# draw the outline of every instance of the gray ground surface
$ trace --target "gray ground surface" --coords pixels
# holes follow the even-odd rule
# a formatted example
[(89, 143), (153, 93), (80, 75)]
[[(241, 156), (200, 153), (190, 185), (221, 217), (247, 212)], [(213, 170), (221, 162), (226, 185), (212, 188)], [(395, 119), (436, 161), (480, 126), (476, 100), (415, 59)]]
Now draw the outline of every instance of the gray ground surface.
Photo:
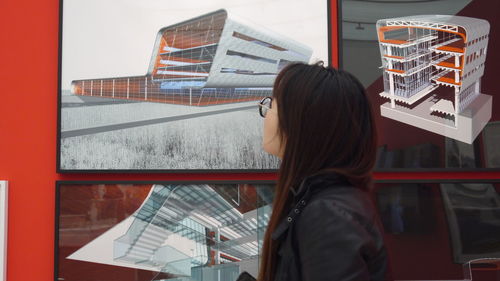
[(75, 96), (63, 96), (62, 103), (83, 103), (83, 106), (65, 107), (61, 109), (61, 168), (75, 170), (161, 170), (210, 169), (276, 169), (279, 164), (278, 159), (263, 152), (261, 144), (263, 119), (258, 116), (257, 102), (247, 102), (201, 107), (144, 102), (123, 103), (120, 99), (115, 103), (109, 99), (92, 98), (88, 99)]

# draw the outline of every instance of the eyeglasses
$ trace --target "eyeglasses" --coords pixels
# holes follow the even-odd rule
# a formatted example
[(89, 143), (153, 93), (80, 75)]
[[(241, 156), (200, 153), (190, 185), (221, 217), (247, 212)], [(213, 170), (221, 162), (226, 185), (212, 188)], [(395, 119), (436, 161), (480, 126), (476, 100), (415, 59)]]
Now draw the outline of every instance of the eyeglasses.
[(261, 117), (265, 118), (265, 117), (267, 113), (269, 109), (270, 111), (272, 104), (272, 97), (265, 97), (260, 101), (258, 105), (259, 105), (259, 113)]

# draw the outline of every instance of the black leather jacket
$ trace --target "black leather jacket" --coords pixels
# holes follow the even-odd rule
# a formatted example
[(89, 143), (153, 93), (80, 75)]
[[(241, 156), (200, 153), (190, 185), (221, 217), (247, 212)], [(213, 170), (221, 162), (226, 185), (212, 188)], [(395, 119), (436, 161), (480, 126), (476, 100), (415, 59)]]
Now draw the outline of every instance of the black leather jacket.
[(367, 280), (389, 280), (387, 256), (378, 217), (369, 195), (365, 192), (348, 184), (342, 177), (332, 173), (325, 175), (318, 175), (305, 179), (296, 192), (294, 205), (284, 220), (279, 224), (272, 235), (272, 239), (279, 241), (278, 256), (275, 277), (275, 281), (328, 281)]

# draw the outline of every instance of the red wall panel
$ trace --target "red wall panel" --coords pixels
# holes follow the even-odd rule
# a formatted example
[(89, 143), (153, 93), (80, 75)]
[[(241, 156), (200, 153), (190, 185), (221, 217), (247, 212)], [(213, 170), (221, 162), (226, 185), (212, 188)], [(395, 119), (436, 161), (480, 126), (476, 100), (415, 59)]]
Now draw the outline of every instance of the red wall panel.
[[(82, 174), (60, 175), (56, 173), (57, 98), (59, 0), (33, 0), (25, 1), (3, 0), (0, 3), (0, 28), (1, 44), (0, 93), (1, 97), (0, 108), (0, 127), (1, 131), (0, 144), (0, 179), (9, 180), (9, 189), (8, 261), (7, 272), (9, 281), (35, 280), (44, 281), (53, 280), (54, 203), (55, 181), (60, 179), (67, 180), (165, 180), (272, 179), (276, 177), (272, 174), (129, 174), (124, 175), (112, 174)], [(386, 173), (375, 176), (383, 179), (400, 178), (500, 178), (500, 173), (400, 173)], [(333, 61), (336, 65), (337, 42), (336, 3), (331, 3), (332, 25)]]

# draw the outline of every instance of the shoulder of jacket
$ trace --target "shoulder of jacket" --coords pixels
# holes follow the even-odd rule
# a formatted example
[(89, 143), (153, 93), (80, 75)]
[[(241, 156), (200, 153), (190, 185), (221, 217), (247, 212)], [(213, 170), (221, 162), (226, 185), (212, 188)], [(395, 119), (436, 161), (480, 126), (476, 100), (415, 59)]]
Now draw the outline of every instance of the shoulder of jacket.
[(334, 203), (337, 206), (342, 209), (350, 210), (355, 211), (362, 211), (372, 207), (371, 205), (372, 203), (369, 192), (353, 186), (347, 185), (328, 185), (324, 186), (315, 186), (311, 188), (313, 190), (309, 198), (309, 203), (317, 202), (326, 201)]
[(327, 190), (323, 190), (312, 195), (307, 205), (303, 209), (302, 214), (296, 219), (306, 221), (313, 219), (327, 216), (332, 217), (342, 218), (360, 225), (369, 230), (373, 227), (376, 219), (376, 214), (368, 195), (366, 192), (353, 187), (343, 187), (327, 188)]

